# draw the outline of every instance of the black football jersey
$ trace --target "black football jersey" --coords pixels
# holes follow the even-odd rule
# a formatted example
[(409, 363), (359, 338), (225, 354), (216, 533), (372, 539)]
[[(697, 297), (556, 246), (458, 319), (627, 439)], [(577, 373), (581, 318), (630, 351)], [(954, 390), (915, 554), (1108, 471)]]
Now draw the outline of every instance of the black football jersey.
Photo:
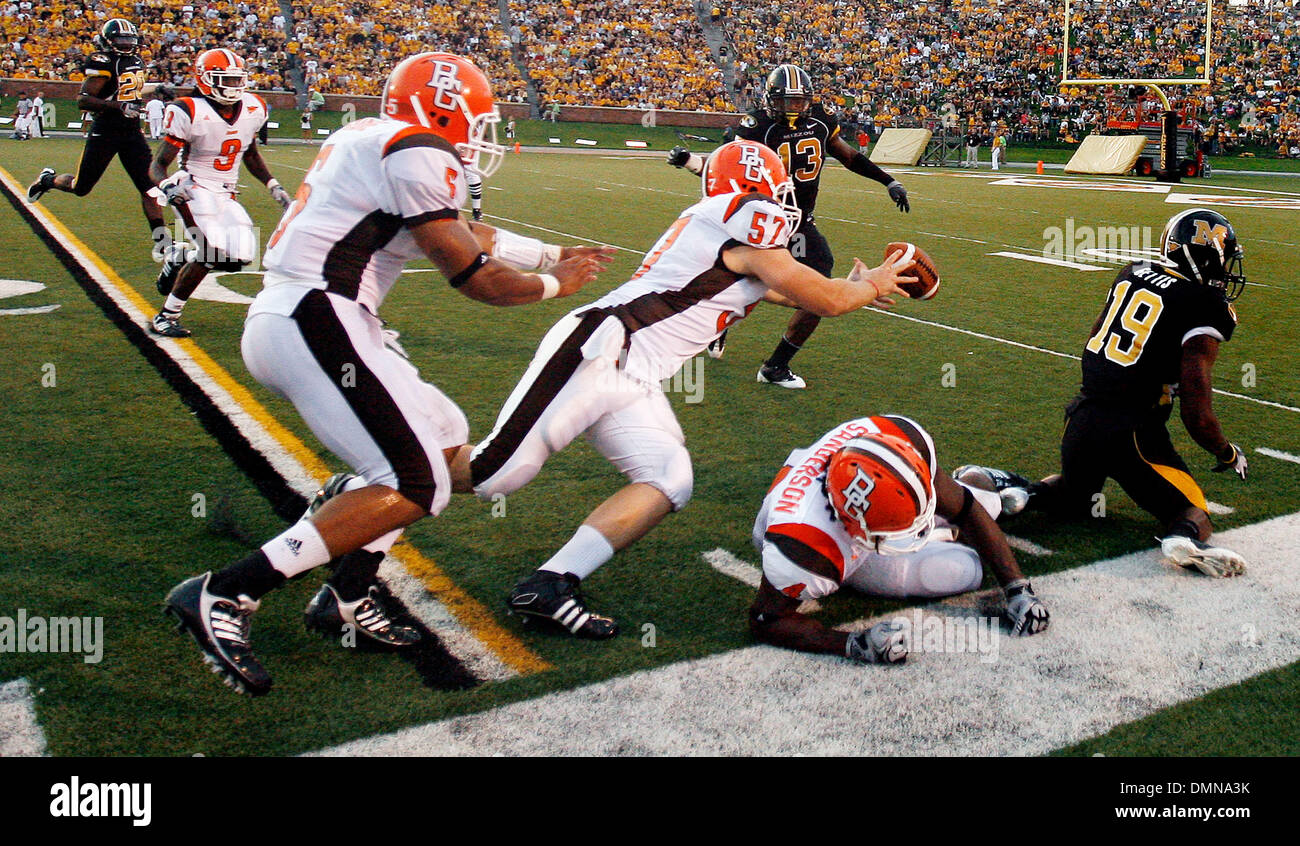
[[(95, 51), (87, 57), (83, 71), (86, 80), (95, 77), (107, 77), (107, 83), (99, 95), (102, 99), (122, 102), (142, 100), (146, 76), (143, 63), (138, 54), (123, 54)], [(139, 129), (139, 119), (128, 119), (115, 109), (96, 114), (95, 120), (98, 125), (118, 128)]]
[(1183, 343), (1197, 334), (1207, 334), (1227, 342), (1231, 337), (1237, 322), (1235, 311), (1219, 290), (1174, 276), (1158, 266), (1136, 262), (1123, 269), (1113, 283), (1104, 309), (1082, 356), (1083, 395), (1123, 405), (1139, 410), (1170, 405), (1180, 379)]
[(839, 132), (838, 124), (819, 103), (813, 103), (792, 127), (784, 117), (774, 118), (765, 108), (745, 114), (735, 132), (738, 138), (760, 142), (777, 152), (786, 166), (794, 185), (797, 205), (801, 210), (805, 221), (809, 220), (814, 212), (818, 193), (820, 176), (827, 156), (829, 143)]

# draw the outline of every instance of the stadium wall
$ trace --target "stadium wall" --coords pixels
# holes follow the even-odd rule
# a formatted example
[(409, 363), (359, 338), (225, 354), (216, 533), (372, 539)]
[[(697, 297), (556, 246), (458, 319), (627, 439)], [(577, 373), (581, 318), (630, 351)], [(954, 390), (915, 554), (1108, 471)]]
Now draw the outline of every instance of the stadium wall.
[[(735, 124), (741, 115), (737, 113), (722, 113), (563, 105), (558, 119), (565, 121), (633, 125), (657, 125), (717, 129)], [(76, 99), (82, 82), (33, 79), (0, 78), (0, 92), (11, 95), (21, 91), (42, 90), (47, 98)], [(324, 109), (334, 111), (343, 110), (349, 103), (359, 114), (378, 113), (379, 97), (327, 94)], [(298, 109), (297, 95), (291, 92), (257, 91), (272, 109)], [(530, 112), (529, 104), (501, 102), (499, 108), (503, 118), (528, 119)]]

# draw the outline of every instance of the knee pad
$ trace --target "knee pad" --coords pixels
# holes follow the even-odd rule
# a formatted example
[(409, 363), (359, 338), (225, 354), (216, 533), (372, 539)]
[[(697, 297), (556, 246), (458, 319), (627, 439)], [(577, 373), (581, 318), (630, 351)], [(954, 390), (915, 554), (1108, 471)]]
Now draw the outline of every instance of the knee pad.
[(972, 548), (956, 543), (937, 543), (927, 556), (924, 550), (920, 557), (912, 563), (908, 580), (908, 595), (934, 597), (950, 596), (976, 590), (982, 582), (983, 572), (978, 553)]

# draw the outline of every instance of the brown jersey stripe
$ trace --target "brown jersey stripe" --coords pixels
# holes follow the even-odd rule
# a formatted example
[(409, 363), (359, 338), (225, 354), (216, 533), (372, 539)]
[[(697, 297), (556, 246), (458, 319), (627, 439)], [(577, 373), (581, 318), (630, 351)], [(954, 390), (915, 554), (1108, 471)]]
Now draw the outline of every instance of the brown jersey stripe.
[(769, 527), (765, 534), (765, 540), (771, 543), (789, 560), (809, 572), (839, 584), (843, 581), (843, 560), (834, 541), (819, 530), (801, 523), (790, 523)]
[(403, 219), (398, 215), (376, 210), (365, 216), (329, 250), (323, 265), (323, 275), (327, 283), (327, 290), (353, 300), (357, 299), (363, 273), (376, 252), (388, 244), (403, 226)]
[(381, 158), (385, 157), (402, 150), (421, 147), (428, 147), (442, 150), (450, 154), (459, 160), (459, 155), (452, 144), (432, 131), (423, 127), (415, 126), (410, 126), (399, 131), (386, 143)]
[(680, 289), (643, 294), (625, 303), (609, 307), (608, 311), (618, 316), (630, 332), (635, 332), (684, 312), (702, 301), (718, 295), (741, 279), (742, 275), (727, 269), (720, 255), (712, 267), (697, 276)]

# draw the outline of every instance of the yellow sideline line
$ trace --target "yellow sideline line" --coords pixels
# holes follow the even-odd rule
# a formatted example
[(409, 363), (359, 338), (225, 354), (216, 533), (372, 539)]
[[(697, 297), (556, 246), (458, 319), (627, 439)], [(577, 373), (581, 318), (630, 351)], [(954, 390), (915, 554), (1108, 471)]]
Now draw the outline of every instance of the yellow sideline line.
[[(521, 675), (549, 670), (552, 666), (498, 624), (486, 607), (454, 583), (437, 564), (407, 542), (400, 542), (391, 552), (459, 622), (506, 665)], [(328, 466), (298, 438), (277, 421), (245, 388), (191, 339), (174, 339), (205, 373), (230, 394), (233, 400), (314, 476), (323, 481), (329, 474)], [(47, 208), (40, 204), (45, 216), (72, 248), (97, 268), (147, 317), (154, 307), (96, 253), (75, 235)], [(14, 191), (23, 191), (7, 170), (0, 166), (0, 173)]]

